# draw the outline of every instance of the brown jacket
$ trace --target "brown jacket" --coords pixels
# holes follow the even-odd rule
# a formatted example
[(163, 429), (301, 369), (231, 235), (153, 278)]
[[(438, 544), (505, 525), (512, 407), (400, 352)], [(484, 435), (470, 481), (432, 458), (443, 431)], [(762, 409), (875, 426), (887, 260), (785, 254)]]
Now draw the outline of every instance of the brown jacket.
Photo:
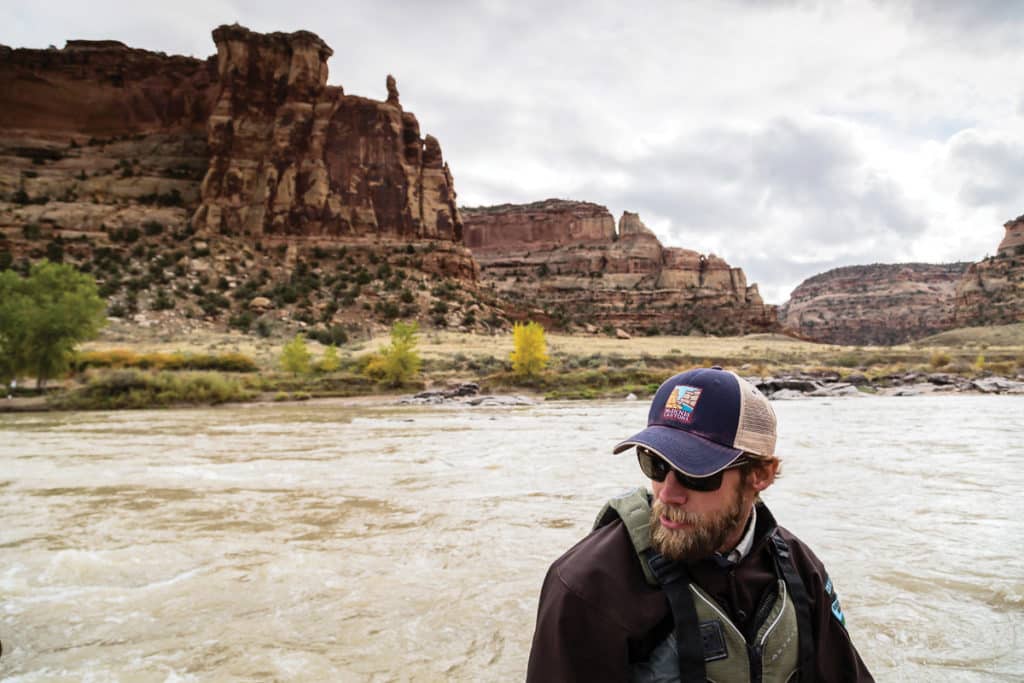
[[(540, 683), (586, 681), (591, 683), (628, 681), (631, 662), (646, 660), (652, 649), (672, 631), (673, 620), (665, 593), (645, 581), (639, 560), (620, 519), (591, 533), (558, 559), (549, 569), (541, 593), (536, 626), (528, 667), (527, 682)], [(840, 620), (832, 611), (833, 599), (825, 589), (828, 578), (823, 565), (810, 549), (785, 529), (779, 529), (787, 543), (810, 600), (817, 680), (822, 683), (873, 681)], [(749, 632), (753, 616), (763, 592), (777, 581), (769, 534), (777, 525), (766, 507), (759, 505), (754, 547), (739, 564), (727, 569), (711, 558), (688, 565), (694, 581), (716, 600), (742, 632)]]

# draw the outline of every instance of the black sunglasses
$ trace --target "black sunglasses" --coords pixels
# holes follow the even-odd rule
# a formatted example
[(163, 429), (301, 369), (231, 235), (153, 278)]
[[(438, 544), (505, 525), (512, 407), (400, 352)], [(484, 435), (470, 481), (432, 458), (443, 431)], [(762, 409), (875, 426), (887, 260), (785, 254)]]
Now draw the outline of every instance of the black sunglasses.
[(663, 482), (670, 471), (675, 473), (676, 478), (682, 486), (690, 490), (702, 492), (708, 492), (718, 490), (721, 486), (725, 470), (741, 467), (750, 462), (746, 458), (741, 457), (723, 469), (711, 475), (703, 477), (692, 477), (671, 466), (662, 458), (653, 452), (643, 447), (637, 447), (637, 456), (640, 467), (646, 477), (654, 481)]

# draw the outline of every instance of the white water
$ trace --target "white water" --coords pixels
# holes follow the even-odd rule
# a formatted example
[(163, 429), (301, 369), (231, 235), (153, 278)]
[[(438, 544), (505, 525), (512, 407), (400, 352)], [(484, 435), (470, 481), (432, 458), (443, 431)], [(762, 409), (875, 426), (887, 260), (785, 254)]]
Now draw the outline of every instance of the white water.
[[(549, 403), (530, 408), (416, 408), (331, 402), (196, 410), (0, 415), (0, 678), (6, 681), (330, 680), (351, 681), (522, 680), (538, 592), (547, 565), (586, 532), (604, 499), (641, 482), (633, 457), (610, 455), (613, 444), (644, 426), (644, 402)], [(946, 396), (776, 402), (785, 474), (764, 496), (781, 522), (815, 547), (837, 584), (854, 640), (877, 679), (886, 681), (1017, 681), (1024, 678), (1024, 564), (1018, 547), (1024, 535), (1019, 492), (1024, 486), (1024, 399), (1018, 397)]]

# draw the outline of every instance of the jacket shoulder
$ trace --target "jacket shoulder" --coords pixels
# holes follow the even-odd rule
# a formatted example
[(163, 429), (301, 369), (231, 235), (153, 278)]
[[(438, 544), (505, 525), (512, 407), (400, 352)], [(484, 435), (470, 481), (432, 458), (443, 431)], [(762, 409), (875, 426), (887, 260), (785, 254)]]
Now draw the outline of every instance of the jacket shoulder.
[(652, 618), (656, 624), (667, 609), (663, 592), (649, 585), (645, 579), (640, 562), (626, 527), (621, 520), (617, 519), (594, 530), (554, 562), (549, 570), (545, 584), (557, 582), (558, 586), (579, 600), (604, 613), (628, 631), (648, 629)]

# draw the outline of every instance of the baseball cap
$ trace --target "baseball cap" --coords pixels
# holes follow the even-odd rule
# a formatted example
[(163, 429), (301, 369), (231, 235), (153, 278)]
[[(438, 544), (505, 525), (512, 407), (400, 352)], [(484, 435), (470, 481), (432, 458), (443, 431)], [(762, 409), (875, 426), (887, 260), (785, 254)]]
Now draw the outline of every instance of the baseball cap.
[(642, 446), (654, 452), (687, 475), (698, 477), (709, 476), (725, 468), (745, 452), (768, 457), (773, 456), (776, 442), (776, 416), (766, 397), (753, 385), (732, 372), (715, 367), (690, 370), (671, 377), (660, 386), (653, 399), (648, 416), (647, 428), (616, 445), (613, 452), (618, 453), (635, 446)]

